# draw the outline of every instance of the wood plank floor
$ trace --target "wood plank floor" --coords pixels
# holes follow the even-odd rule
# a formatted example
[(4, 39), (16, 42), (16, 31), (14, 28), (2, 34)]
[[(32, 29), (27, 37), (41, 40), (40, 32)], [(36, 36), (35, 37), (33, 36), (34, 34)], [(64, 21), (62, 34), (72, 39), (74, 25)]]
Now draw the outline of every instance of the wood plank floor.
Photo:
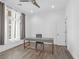
[[(42, 48), (37, 48), (41, 50), (36, 51), (35, 49), (27, 49), (29, 48), (24, 49), (23, 46), (24, 45), (21, 45), (17, 47), (6, 51), (0, 54), (0, 59), (74, 59), (72, 57), (66, 48), (62, 46), (55, 46), (54, 48), (54, 52), (52, 55), (51, 51), (51, 47), (50, 49), (51, 45), (45, 45), (44, 51), (42, 51)], [(31, 46), (34, 46), (32, 43)], [(40, 47), (40, 46), (39, 45), (39, 47)]]

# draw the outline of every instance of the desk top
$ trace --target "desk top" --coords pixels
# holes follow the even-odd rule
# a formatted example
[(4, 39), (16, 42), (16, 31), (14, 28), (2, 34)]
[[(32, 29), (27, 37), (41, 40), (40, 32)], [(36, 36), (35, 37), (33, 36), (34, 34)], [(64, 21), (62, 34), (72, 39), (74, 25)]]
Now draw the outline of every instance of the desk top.
[(36, 41), (42, 42), (46, 42), (53, 43), (54, 39), (52, 38), (25, 38), (25, 40)]

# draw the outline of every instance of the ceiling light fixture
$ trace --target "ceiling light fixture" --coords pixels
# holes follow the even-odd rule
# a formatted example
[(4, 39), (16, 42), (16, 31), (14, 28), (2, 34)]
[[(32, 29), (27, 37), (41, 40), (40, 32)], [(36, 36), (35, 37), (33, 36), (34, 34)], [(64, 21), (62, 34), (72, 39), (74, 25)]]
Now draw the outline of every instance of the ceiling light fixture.
[(51, 8), (55, 8), (54, 4), (53, 6), (52, 4)]
[(32, 10), (29, 12), (34, 13), (34, 11)]
[(41, 7), (37, 4), (36, 0), (20, 0), (20, 2), (33, 2), (31, 3), (39, 8)]
[(55, 0), (51, 0), (51, 8), (55, 8)]

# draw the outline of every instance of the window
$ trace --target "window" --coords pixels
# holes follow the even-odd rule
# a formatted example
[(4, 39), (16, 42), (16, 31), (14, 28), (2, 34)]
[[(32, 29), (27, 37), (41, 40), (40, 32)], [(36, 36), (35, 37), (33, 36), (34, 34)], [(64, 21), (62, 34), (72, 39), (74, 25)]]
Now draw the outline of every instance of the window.
[(8, 11), (8, 38), (11, 39), (11, 11)]
[(8, 15), (7, 19), (7, 23), (8, 27), (7, 25), (8, 31), (7, 35), (8, 33), (8, 39), (12, 41), (16, 40), (20, 40), (20, 22), (21, 18), (20, 20), (21, 14), (20, 13), (15, 11), (16, 10), (11, 9), (7, 9), (8, 12), (7, 17)]

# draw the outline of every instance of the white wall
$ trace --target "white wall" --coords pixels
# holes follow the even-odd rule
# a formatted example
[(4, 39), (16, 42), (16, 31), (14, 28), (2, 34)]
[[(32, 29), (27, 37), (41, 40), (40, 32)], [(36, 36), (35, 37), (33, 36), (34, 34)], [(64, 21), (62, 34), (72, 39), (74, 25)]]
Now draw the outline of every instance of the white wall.
[[(37, 13), (30, 16), (26, 16), (26, 37), (32, 37), (30, 38), (36, 37), (36, 34), (38, 34), (42, 33), (44, 38), (55, 38), (55, 43), (61, 45), (65, 45), (65, 32), (64, 34), (65, 30), (64, 18), (65, 20), (64, 15), (65, 17), (65, 11), (47, 11), (49, 12)], [(56, 35), (58, 35), (58, 36), (56, 40)]]
[(79, 45), (78, 47), (79, 43), (79, 0), (69, 0), (68, 6), (67, 7), (67, 11), (66, 13), (67, 19), (68, 31), (67, 38), (68, 36), (67, 41), (68, 48), (74, 58), (75, 59), (79, 59)]

